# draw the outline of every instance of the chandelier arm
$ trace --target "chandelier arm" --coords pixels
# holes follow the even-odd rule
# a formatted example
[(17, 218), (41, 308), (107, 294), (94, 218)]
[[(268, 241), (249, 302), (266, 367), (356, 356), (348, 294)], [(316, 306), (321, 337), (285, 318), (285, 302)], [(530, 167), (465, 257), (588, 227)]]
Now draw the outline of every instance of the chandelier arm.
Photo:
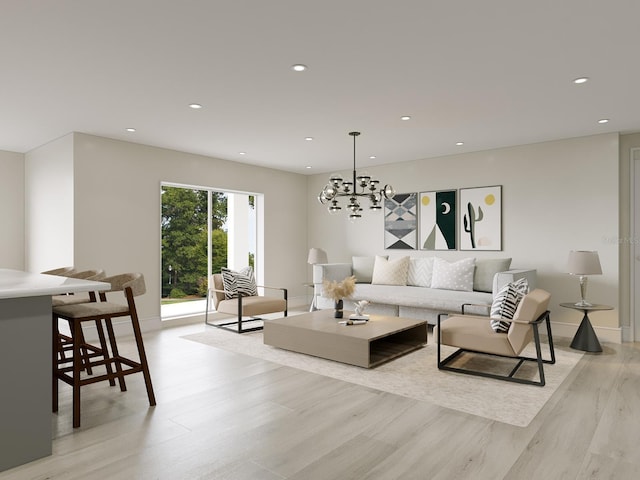
[(356, 138), (359, 133), (357, 132), (351, 132), (353, 135), (353, 189), (355, 193), (356, 191), (356, 142)]

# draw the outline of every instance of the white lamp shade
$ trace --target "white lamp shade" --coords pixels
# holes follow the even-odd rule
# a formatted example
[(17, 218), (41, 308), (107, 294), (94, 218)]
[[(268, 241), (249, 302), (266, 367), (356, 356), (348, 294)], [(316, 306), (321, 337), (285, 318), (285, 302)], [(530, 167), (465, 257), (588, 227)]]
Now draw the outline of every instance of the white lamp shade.
[(602, 270), (597, 251), (570, 251), (567, 268), (568, 273), (576, 275), (589, 275), (602, 274)]
[(323, 249), (314, 247), (309, 250), (308, 259), (308, 264), (323, 264), (328, 263), (328, 260), (326, 252)]

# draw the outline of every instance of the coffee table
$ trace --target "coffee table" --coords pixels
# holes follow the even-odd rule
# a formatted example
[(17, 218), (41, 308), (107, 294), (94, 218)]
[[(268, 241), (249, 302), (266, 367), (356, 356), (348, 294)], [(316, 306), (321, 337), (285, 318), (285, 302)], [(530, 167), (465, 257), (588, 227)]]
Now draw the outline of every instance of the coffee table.
[[(265, 321), (263, 334), (264, 344), (280, 348), (366, 368), (371, 368), (422, 347), (427, 343), (427, 321), (397, 317), (372, 315), (366, 324), (346, 326), (338, 323), (339, 319), (333, 318), (333, 310), (319, 310), (313, 312), (272, 320)], [(345, 320), (352, 313), (345, 311)]]

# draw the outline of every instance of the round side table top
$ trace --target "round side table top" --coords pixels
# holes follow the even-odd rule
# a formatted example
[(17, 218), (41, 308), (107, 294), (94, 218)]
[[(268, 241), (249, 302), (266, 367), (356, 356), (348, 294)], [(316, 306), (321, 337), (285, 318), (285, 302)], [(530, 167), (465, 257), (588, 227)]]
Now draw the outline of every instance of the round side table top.
[(560, 307), (570, 308), (587, 312), (593, 311), (612, 310), (613, 308), (612, 306), (601, 304), (595, 304), (582, 306), (575, 303), (568, 302), (566, 303), (560, 303)]

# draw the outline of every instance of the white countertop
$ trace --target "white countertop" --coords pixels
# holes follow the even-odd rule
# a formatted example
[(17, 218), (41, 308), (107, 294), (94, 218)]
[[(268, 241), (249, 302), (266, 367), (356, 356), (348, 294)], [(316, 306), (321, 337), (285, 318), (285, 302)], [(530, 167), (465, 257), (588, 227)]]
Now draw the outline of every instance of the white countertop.
[(25, 272), (16, 270), (4, 269), (0, 269), (0, 299), (17, 298), (82, 292), (97, 291), (102, 291), (111, 289), (109, 283), (70, 278), (59, 276)]

